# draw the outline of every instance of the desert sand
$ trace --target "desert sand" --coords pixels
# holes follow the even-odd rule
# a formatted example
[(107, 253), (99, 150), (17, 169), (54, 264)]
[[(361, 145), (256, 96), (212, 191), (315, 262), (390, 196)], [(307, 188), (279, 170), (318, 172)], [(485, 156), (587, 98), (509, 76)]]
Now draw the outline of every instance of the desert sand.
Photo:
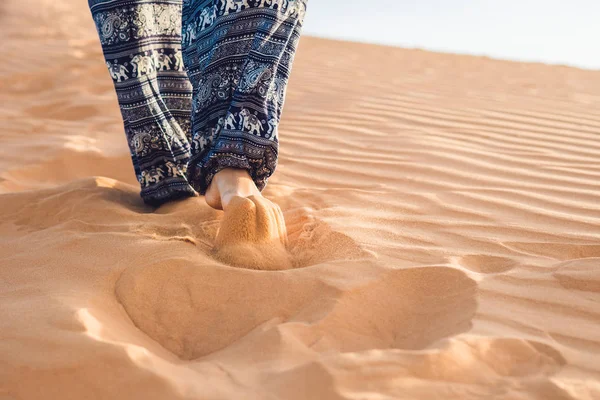
[(263, 271), (233, 267), (213, 256), (222, 215), (197, 197), (153, 209), (140, 200), (116, 100), (85, 0), (3, 0), (0, 6), (1, 59), (0, 78), (0, 399), (354, 399), (600, 399), (600, 72), (557, 66), (513, 62), (303, 37), (297, 56), (282, 123), (280, 163), (264, 194), (282, 207), (288, 233), (288, 270)]

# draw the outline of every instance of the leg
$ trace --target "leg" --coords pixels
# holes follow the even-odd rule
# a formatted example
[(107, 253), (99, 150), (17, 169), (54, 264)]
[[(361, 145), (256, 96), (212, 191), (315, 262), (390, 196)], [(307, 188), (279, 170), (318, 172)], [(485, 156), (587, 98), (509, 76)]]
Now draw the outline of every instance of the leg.
[[(216, 174), (223, 176), (227, 187), (241, 182), (246, 196), (260, 193), (276, 166), (278, 149), (278, 126), (284, 101), (285, 91), (305, 11), (306, 0), (184, 0), (183, 13), (183, 30), (184, 34), (183, 51), (184, 63), (194, 89), (192, 112), (192, 156), (189, 163), (188, 178), (193, 187), (201, 194), (205, 194)], [(210, 196), (206, 197), (210, 205), (221, 207), (220, 202), (211, 204)]]
[(192, 88), (183, 67), (181, 48), (181, 0), (88, 0), (99, 35), (108, 68), (115, 86), (136, 176), (142, 187), (141, 195), (145, 202), (155, 205), (177, 198), (197, 195), (187, 179), (187, 166), (191, 155), (190, 142), (190, 121)]

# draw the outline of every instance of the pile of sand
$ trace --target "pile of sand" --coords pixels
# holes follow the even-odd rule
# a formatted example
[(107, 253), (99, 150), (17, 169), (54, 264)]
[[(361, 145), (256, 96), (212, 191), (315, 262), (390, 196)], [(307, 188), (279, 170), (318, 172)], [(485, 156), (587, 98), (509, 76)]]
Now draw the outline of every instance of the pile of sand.
[(218, 233), (222, 214), (208, 207), (199, 197), (167, 205), (156, 211), (140, 202), (116, 101), (86, 2), (12, 0), (3, 2), (0, 17), (3, 59), (0, 75), (0, 399), (513, 399), (599, 399), (600, 391), (600, 72), (304, 38), (297, 55), (283, 119), (280, 165), (264, 194), (282, 207), (288, 233), (287, 250), (268, 261), (274, 272), (235, 268), (226, 263), (235, 251), (213, 254), (213, 247), (227, 231), (235, 235), (236, 216)]

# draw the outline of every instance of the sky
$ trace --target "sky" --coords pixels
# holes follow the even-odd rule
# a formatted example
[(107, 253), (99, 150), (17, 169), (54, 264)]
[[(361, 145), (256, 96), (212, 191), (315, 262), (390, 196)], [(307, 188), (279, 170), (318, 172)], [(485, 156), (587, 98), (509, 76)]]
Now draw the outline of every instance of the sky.
[(524, 61), (534, 61), (575, 66), (600, 70), (600, 0), (370, 0), (309, 0), (303, 32), (310, 35), (456, 53), (485, 55), (497, 58)]

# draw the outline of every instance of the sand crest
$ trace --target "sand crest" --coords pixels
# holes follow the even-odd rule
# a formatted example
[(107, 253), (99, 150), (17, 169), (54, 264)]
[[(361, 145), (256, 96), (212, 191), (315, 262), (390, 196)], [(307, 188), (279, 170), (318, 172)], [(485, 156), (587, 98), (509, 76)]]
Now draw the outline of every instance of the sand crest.
[[(0, 77), (0, 399), (289, 399), (600, 399), (600, 143), (600, 72), (317, 39), (302, 38), (283, 115), (280, 164), (264, 195), (281, 206), (282, 215), (266, 215), (259, 199), (241, 200), (239, 212), (225, 219), (198, 196), (153, 209), (141, 203), (112, 86), (86, 2), (9, 0), (0, 5), (3, 58)], [(285, 220), (286, 232), (275, 229), (277, 218)]]

